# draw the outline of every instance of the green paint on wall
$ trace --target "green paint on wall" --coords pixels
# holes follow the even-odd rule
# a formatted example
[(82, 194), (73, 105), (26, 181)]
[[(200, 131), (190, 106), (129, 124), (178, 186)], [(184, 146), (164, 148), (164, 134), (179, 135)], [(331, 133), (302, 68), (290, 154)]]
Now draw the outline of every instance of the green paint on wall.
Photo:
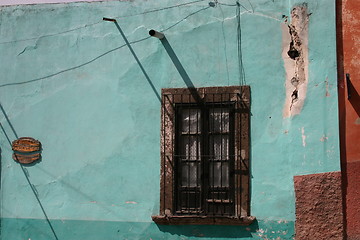
[[(159, 226), (150, 222), (123, 222), (101, 221), (87, 221), (65, 220), (51, 220), (56, 235), (59, 240), (77, 240), (81, 239), (94, 240), (116, 240), (120, 239), (125, 240), (133, 240), (137, 239), (141, 240), (180, 239), (191, 239), (200, 238), (204, 240), (219, 239), (241, 239), (245, 240), (250, 239), (293, 239), (294, 229), (294, 222), (284, 222), (270, 221), (255, 223), (250, 226), (189, 226)], [(45, 220), (27, 219), (7, 219), (2, 219), (3, 229), (2, 233), (3, 239), (14, 239), (50, 240), (55, 238), (48, 225)]]
[[(65, 239), (89, 239), (98, 232), (109, 237), (97, 239), (131, 239), (131, 226), (147, 236), (159, 239), (196, 237), (192, 233), (193, 229), (201, 229), (200, 233), (207, 232), (216, 235), (216, 229), (246, 237), (247, 232), (245, 228), (204, 226), (198, 227), (170, 227), (163, 233), (149, 220), (159, 212), (160, 140), (160, 103), (157, 97), (162, 88), (186, 86), (159, 40), (148, 36), (148, 29), (164, 30), (167, 39), (195, 87), (239, 85), (236, 6), (219, 5), (211, 8), (206, 0), (169, 8), (183, 3), (173, 0), (160, 1), (123, 1), (0, 7), (0, 74), (0, 101), (19, 136), (32, 136), (43, 143), (42, 162), (25, 168), (49, 217)], [(246, 84), (251, 85), (251, 214), (258, 218), (259, 230), (274, 237), (280, 231), (287, 231), (283, 239), (292, 238), (295, 215), (293, 176), (303, 174), (340, 170), (337, 111), (335, 21), (334, 1), (321, 0), (308, 2), (310, 15), (309, 30), (309, 78), (307, 96), (301, 114), (285, 120), (282, 115), (285, 97), (285, 71), (282, 56), (282, 26), (292, 6), (301, 1), (287, 1), (254, 0), (241, 2), (241, 38), (242, 58)], [(1, 166), (1, 203), (2, 231), (6, 239), (16, 239), (17, 234), (28, 233), (32, 239), (46, 239), (48, 228), (45, 221), (24, 219), (43, 219), (43, 214), (18, 164), (11, 159), (12, 152), (6, 137), (13, 141), (15, 137), (5, 117), (0, 112), (0, 122), (4, 130), (0, 130)], [(116, 17), (151, 81), (153, 89), (143, 74), (114, 24), (102, 21), (102, 17)], [(258, 233), (249, 231), (254, 238)], [(105, 226), (97, 228), (93, 225)]]

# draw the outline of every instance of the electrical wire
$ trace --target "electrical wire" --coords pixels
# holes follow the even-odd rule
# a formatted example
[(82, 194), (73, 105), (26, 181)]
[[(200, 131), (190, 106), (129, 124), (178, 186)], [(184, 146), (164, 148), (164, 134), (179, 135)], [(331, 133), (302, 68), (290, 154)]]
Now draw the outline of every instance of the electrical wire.
[(219, 4), (219, 8), (222, 14), (222, 18), (223, 18), (221, 26), (222, 26), (222, 33), (224, 45), (224, 52), (226, 64), (227, 78), (228, 87), (230, 84), (229, 69), (228, 62), (227, 51), (227, 47), (225, 35), (224, 24), (225, 18), (224, 13), (220, 5)]
[(239, 67), (238, 65), (239, 73), (239, 82), (240, 86), (242, 86), (246, 84), (245, 78), (245, 74), (243, 65), (242, 54), (241, 37), (242, 37), (241, 26), (241, 20), (240, 7), (240, 3), (237, 1), (236, 15), (237, 19), (237, 49), (238, 61)]
[[(218, 2), (216, 3), (219, 5), (234, 7), (235, 7), (239, 6), (237, 5), (240, 4), (240, 6), (244, 8), (246, 11), (251, 12), (251, 11), (243, 5), (238, 2), (235, 4), (230, 4)], [(249, 0), (249, 2), (252, 8), (252, 4), (250, 2)], [(253, 10), (252, 12), (254, 12), (253, 7), (252, 10)]]
[[(58, 72), (45, 76), (25, 81), (21, 82), (11, 83), (7, 83), (0, 85), (0, 88), (11, 86), (21, 85), (35, 82), (53, 77), (61, 74), (67, 72), (71, 71), (89, 64), (103, 57), (108, 54), (109, 54), (126, 46), (126, 44), (124, 44), (120, 46), (110, 50), (86, 62), (70, 68), (62, 70)], [(162, 30), (159, 31), (164, 32), (174, 27), (189, 17), (209, 8), (210, 7), (206, 7), (189, 14), (175, 23), (168, 27)], [(144, 41), (152, 37), (149, 36), (138, 40), (131, 41), (130, 44), (132, 44)]]
[(27, 41), (34, 40), (41, 38), (43, 38), (55, 36), (65, 34), (71, 32), (76, 31), (80, 29), (96, 25), (103, 22), (104, 21), (100, 21), (93, 23), (84, 25), (84, 26), (79, 27), (67, 30), (68, 31), (65, 31), (57, 33), (44, 35), (36, 37), (29, 38), (25, 39), (14, 40), (10, 41), (0, 42), (0, 44), (3, 44), (14, 43)]
[(189, 2), (176, 5), (162, 8), (158, 9), (150, 10), (140, 13), (135, 14), (125, 15), (114, 17), (117, 18), (123, 18), (128, 17), (137, 16), (150, 13), (156, 12), (169, 9), (178, 7), (183, 6), (189, 5), (199, 2), (206, 1), (204, 0), (197, 0), (195, 1)]
[[(50, 37), (58, 35), (64, 34), (75, 31), (102, 23), (104, 22), (102, 21), (103, 20), (92, 23), (86, 24), (82, 26), (75, 28), (71, 29), (61, 32), (50, 34), (43, 35), (41, 36), (23, 39), (8, 41), (0, 42), (0, 44), (16, 43), (19, 42), (34, 40), (41, 38)], [(183, 6), (190, 5), (199, 2), (206, 1), (204, 0), (197, 0), (195, 1), (189, 2), (171, 6), (166, 7), (162, 8), (156, 9), (151, 10), (140, 13), (130, 15), (126, 15), (115, 17), (116, 18), (122, 18), (135, 16), (139, 16), (139, 15), (151, 13), (165, 10)]]
[(174, 27), (180, 23), (185, 20), (189, 17), (194, 15), (202, 11), (210, 8), (209, 6), (207, 7), (205, 7), (192, 13), (191, 13), (174, 24), (170, 26), (169, 27), (162, 30), (161, 31), (163, 32), (168, 30)]

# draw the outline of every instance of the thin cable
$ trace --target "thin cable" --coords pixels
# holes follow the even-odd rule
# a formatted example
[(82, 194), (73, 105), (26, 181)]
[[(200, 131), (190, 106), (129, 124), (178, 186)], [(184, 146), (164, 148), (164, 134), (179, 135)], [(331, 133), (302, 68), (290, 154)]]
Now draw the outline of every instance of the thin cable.
[(14, 43), (19, 42), (34, 40), (42, 38), (50, 37), (67, 33), (79, 30), (80, 29), (96, 25), (103, 22), (104, 21), (98, 21), (98, 22), (87, 24), (83, 26), (75, 28), (65, 31), (57, 33), (44, 35), (36, 37), (29, 38), (25, 39), (14, 40), (12, 41), (0, 42), (0, 44)]
[(140, 13), (134, 14), (126, 15), (115, 17), (116, 18), (122, 18), (135, 16), (139, 16), (139, 15), (151, 13), (160, 11), (169, 9), (178, 7), (182, 6), (189, 5), (199, 2), (206, 1), (204, 0), (195, 0), (197, 1), (189, 2), (185, 3), (172, 6), (162, 8), (158, 9), (151, 10)]
[[(82, 64), (66, 69), (60, 71), (46, 76), (30, 80), (22, 82), (13, 83), (9, 83), (0, 85), (0, 88), (8, 86), (20, 85), (30, 83), (35, 82), (49, 78), (53, 77), (60, 74), (82, 67), (91, 63), (101, 58), (110, 53), (120, 49), (127, 45), (125, 44), (122, 45), (116, 48), (110, 50), (88, 61)], [(135, 43), (143, 41), (150, 38), (151, 37), (147, 37), (139, 40), (133, 41), (130, 43)]]
[[(238, 65), (239, 73), (239, 82), (240, 86), (244, 85), (246, 84), (245, 79), (245, 74), (243, 66), (242, 54), (241, 37), (241, 18), (240, 9), (240, 5), (239, 3), (236, 9), (237, 25), (237, 49), (238, 61), (239, 67)], [(237, 2), (238, 4), (238, 1)]]
[[(19, 42), (34, 40), (41, 38), (48, 37), (50, 37), (67, 33), (78, 30), (84, 28), (96, 25), (103, 22), (102, 20), (97, 22), (96, 22), (84, 25), (84, 26), (79, 27), (61, 32), (50, 34), (43, 35), (41, 36), (24, 39), (14, 40), (10, 41), (0, 42), (0, 44), (14, 43)], [(174, 8), (182, 6), (190, 5), (195, 3), (205, 1), (203, 0), (195, 0), (197, 1), (189, 2), (185, 3), (167, 7), (156, 9), (151, 10), (136, 14), (119, 16), (114, 18), (122, 18), (134, 16), (156, 12), (160, 11)]]
[(174, 24), (169, 27), (162, 30), (160, 31), (166, 31), (174, 27), (189, 17), (198, 13), (211, 7), (209, 6), (207, 7), (205, 7), (190, 14), (180, 20)]
[(243, 5), (238, 2), (235, 4), (229, 4), (218, 2), (217, 3), (217, 4), (225, 6), (237, 7), (238, 5), (238, 4), (246, 10), (246, 11), (250, 12), (252, 12), (248, 9)]
[(227, 47), (225, 35), (224, 24), (225, 18), (224, 13), (220, 5), (219, 6), (220, 10), (222, 14), (223, 19), (222, 22), (222, 31), (224, 46), (224, 52), (226, 64), (227, 78), (228, 86), (230, 85), (229, 70), (228, 64), (227, 51)]
[[(38, 194), (33, 184), (31, 183), (29, 178), (24, 168), (20, 162), (19, 164), (26, 179), (31, 189), (34, 194), (43, 213), (54, 236), (56, 240), (58, 240), (58, 238), (52, 225), (49, 219), (41, 202), (38, 196)], [(10, 121), (6, 113), (1, 104), (0, 103), (0, 108), (13, 133), (17, 140), (19, 138), (18, 135)], [(6, 137), (10, 145), (11, 148), (12, 146), (12, 144), (9, 137), (6, 133), (6, 132), (1, 123), (0, 122), (0, 126)]]
[[(66, 69), (60, 71), (43, 77), (41, 77), (26, 81), (14, 83), (8, 83), (0, 85), (0, 88), (4, 87), (11, 86), (26, 84), (31, 83), (50, 78), (69, 71), (82, 67), (91, 63), (101, 58), (110, 53), (120, 49), (127, 45), (125, 44), (122, 45), (116, 48), (110, 50), (86, 62), (82, 64)], [(174, 27), (183, 21), (187, 18), (194, 15), (199, 12), (209, 8), (210, 7), (206, 7), (192, 13), (188, 15), (169, 27), (166, 28), (160, 31), (164, 32)], [(137, 43), (146, 40), (150, 38), (150, 36), (138, 40), (132, 41), (129, 43), (132, 44)]]
[(249, 3), (252, 9), (253, 14), (255, 12), (254, 9), (254, 8), (250, 0), (247, 0)]

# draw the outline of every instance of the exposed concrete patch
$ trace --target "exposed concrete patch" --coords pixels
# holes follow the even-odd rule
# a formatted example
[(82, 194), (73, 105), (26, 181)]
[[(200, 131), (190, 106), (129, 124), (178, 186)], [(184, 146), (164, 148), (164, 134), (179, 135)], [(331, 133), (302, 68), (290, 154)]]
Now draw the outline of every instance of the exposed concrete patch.
[(296, 199), (296, 222), (295, 226), (296, 230), (296, 239), (301, 240), (307, 239), (326, 240), (343, 240), (343, 221), (342, 200), (341, 177), (341, 172), (328, 172), (324, 173), (299, 176), (294, 176), (294, 183)]
[(285, 84), (286, 92), (286, 97), (283, 112), (283, 117), (288, 117), (296, 115), (300, 113), (306, 97), (308, 78), (308, 29), (309, 15), (307, 11), (307, 4), (303, 4), (294, 7), (291, 12), (291, 23), (288, 25), (284, 24), (282, 25), (283, 35), (283, 48), (282, 55), (284, 62), (286, 73), (286, 80)]

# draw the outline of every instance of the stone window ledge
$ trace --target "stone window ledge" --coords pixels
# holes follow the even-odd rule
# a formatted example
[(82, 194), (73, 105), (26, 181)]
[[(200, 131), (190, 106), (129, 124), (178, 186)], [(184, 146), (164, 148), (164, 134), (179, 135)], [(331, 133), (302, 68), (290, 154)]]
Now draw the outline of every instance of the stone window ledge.
[(152, 220), (157, 224), (162, 225), (241, 225), (246, 226), (252, 224), (255, 220), (256, 218), (252, 216), (240, 217), (219, 217), (199, 216), (152, 216)]

